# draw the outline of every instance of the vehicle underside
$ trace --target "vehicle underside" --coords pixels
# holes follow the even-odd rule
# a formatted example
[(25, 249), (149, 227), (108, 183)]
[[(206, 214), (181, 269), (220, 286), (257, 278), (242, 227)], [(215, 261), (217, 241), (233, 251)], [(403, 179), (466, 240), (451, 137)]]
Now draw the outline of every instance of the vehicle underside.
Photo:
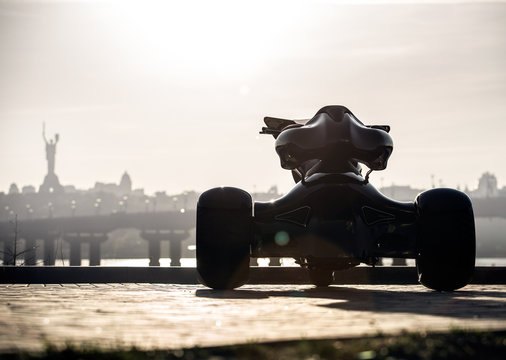
[(316, 174), (308, 178), (304, 184), (299, 183), (294, 189), (282, 198), (269, 202), (254, 202), (253, 229), (251, 243), (251, 257), (293, 257), (302, 267), (340, 270), (356, 266), (361, 263), (375, 265), (381, 257), (416, 258), (416, 210), (413, 202), (403, 203), (390, 200), (377, 191), (360, 176), (352, 173), (340, 174), (342, 183), (336, 183), (333, 174)]

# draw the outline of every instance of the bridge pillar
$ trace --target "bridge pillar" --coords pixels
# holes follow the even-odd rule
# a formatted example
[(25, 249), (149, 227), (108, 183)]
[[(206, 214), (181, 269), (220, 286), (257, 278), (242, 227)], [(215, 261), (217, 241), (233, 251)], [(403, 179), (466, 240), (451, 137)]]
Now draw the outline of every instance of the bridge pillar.
[(182, 241), (189, 237), (189, 233), (186, 231), (182, 232), (173, 232), (166, 234), (166, 237), (169, 241), (169, 253), (171, 261), (171, 266), (181, 266), (182, 246)]
[(148, 257), (149, 255), (149, 266), (160, 266), (161, 248), (161, 241), (157, 239), (150, 239), (149, 242)]
[(101, 242), (96, 240), (91, 240), (89, 243), (89, 265), (92, 266), (99, 266), (101, 261)]
[(101, 243), (108, 239), (107, 234), (97, 234), (93, 233), (89, 234), (80, 234), (65, 234), (64, 238), (70, 245), (70, 266), (80, 266), (82, 257), (81, 250), (81, 244), (85, 242), (89, 243), (89, 266), (96, 266), (100, 265), (101, 261)]
[(281, 266), (281, 260), (280, 262), (281, 258), (279, 257), (271, 257), (270, 259), (269, 266)]
[(393, 258), (392, 266), (406, 266), (407, 264), (406, 259), (404, 258)]
[(177, 232), (143, 231), (139, 234), (142, 238), (148, 241), (149, 265), (150, 266), (160, 266), (161, 248), (161, 241), (168, 240), (169, 242), (169, 249), (171, 261), (171, 266), (182, 266), (180, 261), (182, 252), (182, 241), (187, 238), (189, 234), (187, 231), (183, 232)]
[(171, 261), (171, 266), (181, 266), (181, 262), (180, 262), (182, 251), (181, 240), (171, 240), (169, 244), (169, 253)]
[(152, 232), (148, 232), (143, 230), (140, 234), (141, 238), (148, 241), (148, 248), (149, 266), (160, 266), (161, 248), (161, 238), (160, 233), (156, 231)]
[(43, 264), (47, 266), (48, 265), (55, 265), (55, 239), (52, 237), (47, 237), (43, 239), (44, 247), (44, 253)]
[(81, 264), (81, 241), (74, 239), (70, 241), (66, 238), (67, 241), (69, 241), (70, 247), (70, 258), (69, 260), (70, 266), (80, 266)]
[(181, 260), (182, 248), (181, 244), (182, 240), (180, 239), (170, 239), (169, 245), (170, 265), (171, 266), (181, 266)]
[(101, 243), (107, 240), (108, 238), (107, 234), (93, 234), (89, 239), (89, 265), (92, 266), (99, 266), (101, 262)]
[(24, 259), (24, 264), (30, 266), (36, 265), (36, 242), (35, 238), (25, 238), (25, 242)]

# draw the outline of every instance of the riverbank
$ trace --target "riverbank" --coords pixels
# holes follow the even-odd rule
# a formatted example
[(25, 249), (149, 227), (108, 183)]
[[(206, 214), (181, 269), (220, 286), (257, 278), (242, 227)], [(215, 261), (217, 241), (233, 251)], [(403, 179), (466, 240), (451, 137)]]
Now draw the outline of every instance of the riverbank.
[[(0, 283), (7, 284), (54, 284), (77, 283), (155, 283), (178, 284), (199, 284), (197, 270), (193, 267), (117, 267), (87, 266), (0, 266)], [(353, 268), (334, 272), (334, 285), (354, 284), (405, 285), (418, 285), (418, 278), (416, 268), (411, 266), (384, 266), (378, 267), (361, 266)], [(281, 267), (250, 267), (249, 284), (309, 284), (309, 278), (305, 269), (298, 267)], [(506, 284), (506, 267), (490, 267), (476, 267), (471, 284)]]

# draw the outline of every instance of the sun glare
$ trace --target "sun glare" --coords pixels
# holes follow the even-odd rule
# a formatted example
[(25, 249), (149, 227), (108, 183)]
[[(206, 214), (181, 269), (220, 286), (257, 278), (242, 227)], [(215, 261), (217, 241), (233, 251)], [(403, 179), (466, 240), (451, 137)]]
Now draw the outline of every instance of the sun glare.
[(162, 68), (169, 72), (171, 65), (184, 69), (218, 74), (222, 76), (233, 76), (239, 72), (253, 71), (262, 65), (275, 52), (280, 50), (278, 45), (283, 35), (296, 22), (300, 12), (300, 6), (281, 1), (264, 2), (260, 1), (243, 2), (225, 1), (124, 1), (106, 3), (102, 9), (104, 21), (118, 42), (143, 66), (155, 67), (158, 72)]

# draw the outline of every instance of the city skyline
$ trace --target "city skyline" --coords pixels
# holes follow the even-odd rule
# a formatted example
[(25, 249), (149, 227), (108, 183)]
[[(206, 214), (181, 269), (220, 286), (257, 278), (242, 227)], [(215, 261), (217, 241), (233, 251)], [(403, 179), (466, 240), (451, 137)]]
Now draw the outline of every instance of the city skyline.
[[(96, 194), (101, 193), (109, 193), (119, 197), (126, 194), (149, 198), (163, 194), (165, 197), (170, 189), (161, 189), (152, 193), (147, 193), (142, 185), (134, 187), (129, 173), (125, 170), (117, 182), (109, 182), (95, 181), (93, 186), (88, 188), (79, 188), (72, 184), (61, 184), (61, 189), (57, 193), (69, 195), (79, 193), (92, 193)], [(457, 189), (463, 191), (472, 197), (482, 198), (495, 197), (506, 197), (506, 186), (500, 186), (497, 177), (492, 173), (486, 170), (477, 180), (477, 186), (473, 188), (465, 187)], [(431, 186), (420, 188), (413, 187), (409, 184), (382, 184), (378, 189), (388, 196), (395, 198), (392, 193), (400, 189), (401, 193), (410, 194), (409, 197), (397, 198), (399, 200), (413, 200), (419, 192), (438, 187), (433, 177)], [(7, 191), (0, 190), (0, 194), (6, 195), (19, 194), (46, 194), (50, 197), (54, 191), (48, 191), (41, 186), (29, 184), (21, 186), (14, 182), (12, 182)], [(285, 193), (279, 192), (278, 186), (274, 184), (267, 189), (258, 189), (254, 185), (252, 193), (260, 195), (273, 194), (280, 196)], [(171, 192), (169, 196), (176, 196), (189, 193), (198, 194), (206, 190), (194, 189), (186, 189), (179, 192)]]
[(176, 193), (192, 189), (199, 191), (222, 185), (241, 187), (248, 191), (263, 191), (276, 184), (282, 193), (294, 186), (289, 172), (280, 168), (271, 137), (258, 135), (263, 117), (310, 118), (324, 104), (346, 104), (365, 124), (390, 124), (394, 148), (387, 170), (372, 173), (371, 182), (377, 187), (403, 183), (419, 189), (442, 185), (475, 189), (480, 175), (488, 170), (497, 176), (500, 188), (506, 184), (506, 166), (501, 160), (506, 151), (504, 115), (506, 111), (506, 40), (505, 1), (360, 1), (360, 6), (348, 1), (243, 2), (71, 1), (0, 1), (0, 191), (8, 191), (10, 184), (40, 186), (47, 172), (41, 130), (44, 121), (48, 138), (59, 132), (55, 169), (61, 184), (89, 190), (95, 181), (116, 182), (125, 170), (149, 194), (163, 190)]

